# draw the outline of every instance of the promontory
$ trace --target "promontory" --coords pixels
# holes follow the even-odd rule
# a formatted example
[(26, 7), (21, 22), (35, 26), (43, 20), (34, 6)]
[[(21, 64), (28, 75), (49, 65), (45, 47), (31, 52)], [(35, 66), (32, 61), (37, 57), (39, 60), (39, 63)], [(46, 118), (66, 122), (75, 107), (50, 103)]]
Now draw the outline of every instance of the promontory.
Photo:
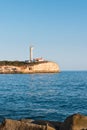
[(48, 61), (31, 62), (19, 61), (0, 61), (0, 74), (8, 74), (13, 73), (11, 74), (16, 73), (21, 73), (25, 74), (36, 73), (55, 73), (60, 72), (60, 70), (58, 64), (54, 62)]

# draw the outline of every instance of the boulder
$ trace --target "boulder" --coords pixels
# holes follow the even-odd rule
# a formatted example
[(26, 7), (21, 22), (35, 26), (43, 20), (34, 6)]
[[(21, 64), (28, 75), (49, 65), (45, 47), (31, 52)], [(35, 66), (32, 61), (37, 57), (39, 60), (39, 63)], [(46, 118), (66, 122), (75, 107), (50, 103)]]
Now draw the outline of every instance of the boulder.
[(0, 126), (0, 130), (56, 130), (56, 129), (52, 127), (47, 124), (45, 124), (43, 125), (44, 124), (38, 125), (40, 124), (35, 124), (33, 120), (26, 120), (28, 119), (24, 120), (18, 121), (17, 120), (5, 119), (5, 120)]
[(26, 122), (13, 120), (7, 119), (1, 124), (0, 129), (1, 130), (45, 130), (45, 126), (33, 124), (29, 122), (25, 121)]
[(87, 116), (84, 116), (79, 114), (75, 114), (71, 116), (70, 116), (67, 118), (66, 119), (64, 122), (64, 123), (61, 124), (60, 130), (87, 130)]
[(39, 120), (35, 121), (30, 119), (23, 119), (19, 121), (16, 120), (6, 119), (4, 121), (0, 126), (0, 130), (87, 130), (87, 116), (84, 116), (79, 114), (75, 114), (73, 115), (72, 115), (66, 118), (64, 122), (48, 121)]

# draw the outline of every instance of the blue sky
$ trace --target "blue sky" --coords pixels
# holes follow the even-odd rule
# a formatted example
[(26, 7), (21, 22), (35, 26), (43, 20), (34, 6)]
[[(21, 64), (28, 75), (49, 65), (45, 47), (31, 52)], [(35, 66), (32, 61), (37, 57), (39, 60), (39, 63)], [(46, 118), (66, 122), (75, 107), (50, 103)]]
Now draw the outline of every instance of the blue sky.
[(57, 62), (62, 70), (87, 70), (87, 62), (86, 58), (87, 54), (87, 0), (0, 0), (0, 60), (27, 60), (29, 57), (29, 46), (32, 45), (34, 46), (34, 57), (43, 57), (46, 59)]

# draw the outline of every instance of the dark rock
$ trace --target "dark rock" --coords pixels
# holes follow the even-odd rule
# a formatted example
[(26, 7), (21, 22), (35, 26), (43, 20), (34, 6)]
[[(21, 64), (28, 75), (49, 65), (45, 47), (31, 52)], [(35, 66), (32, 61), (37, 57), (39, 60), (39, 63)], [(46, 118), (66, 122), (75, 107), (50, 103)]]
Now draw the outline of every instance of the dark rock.
[(45, 121), (41, 120), (37, 120), (32, 122), (35, 124), (41, 125), (45, 125), (46, 126), (47, 125), (55, 129), (55, 130), (59, 130), (60, 126), (62, 123), (61, 122), (53, 121)]

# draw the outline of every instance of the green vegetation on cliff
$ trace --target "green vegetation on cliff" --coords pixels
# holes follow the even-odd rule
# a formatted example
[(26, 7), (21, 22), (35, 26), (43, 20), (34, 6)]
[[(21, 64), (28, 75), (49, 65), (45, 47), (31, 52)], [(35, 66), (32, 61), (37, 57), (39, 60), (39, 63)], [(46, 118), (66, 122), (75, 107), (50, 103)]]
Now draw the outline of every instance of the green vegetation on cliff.
[(20, 66), (33, 65), (41, 63), (45, 63), (49, 61), (37, 62), (30, 62), (18, 61), (0, 61), (0, 66), (7, 66), (5, 65), (14, 66)]
[(18, 66), (27, 65), (28, 63), (20, 61), (0, 61), (0, 66), (9, 65), (14, 66)]

